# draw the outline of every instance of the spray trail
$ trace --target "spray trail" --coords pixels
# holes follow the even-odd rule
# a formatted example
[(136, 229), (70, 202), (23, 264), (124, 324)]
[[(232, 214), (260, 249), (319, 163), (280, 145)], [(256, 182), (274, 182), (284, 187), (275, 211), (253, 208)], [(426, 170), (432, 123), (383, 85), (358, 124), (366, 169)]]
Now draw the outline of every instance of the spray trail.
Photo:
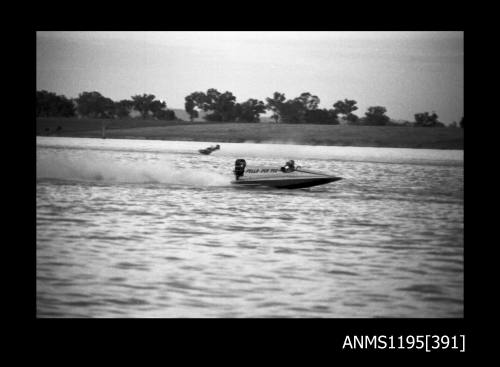
[(132, 161), (112, 159), (108, 157), (95, 155), (86, 153), (85, 156), (77, 156), (46, 154), (37, 154), (37, 179), (56, 179), (76, 181), (116, 183), (160, 183), (199, 186), (221, 186), (229, 183), (230, 177), (205, 168), (179, 168), (172, 163), (164, 160), (142, 161)]

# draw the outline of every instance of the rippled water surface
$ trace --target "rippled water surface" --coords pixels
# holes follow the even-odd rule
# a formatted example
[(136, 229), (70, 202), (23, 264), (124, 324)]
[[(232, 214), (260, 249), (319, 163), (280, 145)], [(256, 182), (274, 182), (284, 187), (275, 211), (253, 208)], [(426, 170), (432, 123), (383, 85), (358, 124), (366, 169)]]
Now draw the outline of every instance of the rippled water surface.
[[(196, 150), (215, 143), (37, 137), (37, 316), (42, 317), (451, 317), (463, 317), (463, 151), (308, 146), (268, 144), (221, 144), (221, 149), (209, 156), (198, 155)], [(290, 158), (303, 167), (332, 173), (345, 179), (331, 184), (298, 190), (258, 189), (231, 187), (233, 161), (244, 157), (249, 165), (280, 166)]]

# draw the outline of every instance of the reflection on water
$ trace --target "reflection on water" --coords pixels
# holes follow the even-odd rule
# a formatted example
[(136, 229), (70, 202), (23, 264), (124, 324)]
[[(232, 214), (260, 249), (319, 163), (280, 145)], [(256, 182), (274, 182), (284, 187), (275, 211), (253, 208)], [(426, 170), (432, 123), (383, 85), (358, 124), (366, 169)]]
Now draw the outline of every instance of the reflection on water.
[[(221, 150), (207, 156), (198, 155), (196, 150), (211, 143), (189, 142), (53, 138), (37, 138), (37, 315), (44, 317), (463, 317), (463, 151), (335, 147), (315, 147), (257, 144), (221, 144)], [(234, 188), (229, 183), (235, 158), (246, 158), (248, 165), (280, 165), (291, 158), (304, 167), (328, 172), (346, 178), (338, 182), (307, 189), (289, 190)]]

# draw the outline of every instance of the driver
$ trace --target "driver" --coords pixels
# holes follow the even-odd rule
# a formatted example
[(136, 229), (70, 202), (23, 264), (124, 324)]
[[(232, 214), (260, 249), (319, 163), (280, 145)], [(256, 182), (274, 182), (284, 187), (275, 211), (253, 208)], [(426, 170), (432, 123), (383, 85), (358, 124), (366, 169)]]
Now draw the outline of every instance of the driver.
[(295, 165), (294, 160), (289, 160), (285, 165), (282, 169), (283, 172), (293, 172), (295, 169)]

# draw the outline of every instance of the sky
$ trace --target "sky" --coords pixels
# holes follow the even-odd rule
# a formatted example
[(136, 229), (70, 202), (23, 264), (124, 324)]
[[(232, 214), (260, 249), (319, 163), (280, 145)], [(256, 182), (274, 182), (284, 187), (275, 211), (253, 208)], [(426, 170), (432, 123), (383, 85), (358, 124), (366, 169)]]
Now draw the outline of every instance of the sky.
[(385, 106), (390, 118), (414, 121), (415, 113), (435, 111), (446, 125), (463, 117), (464, 85), (464, 32), (362, 32), (272, 31), (249, 32), (245, 31), (147, 32), (44, 32), (36, 32), (36, 88), (75, 98), (83, 91), (96, 91), (116, 101), (138, 94), (153, 94), (170, 108), (184, 109), (184, 97), (194, 92), (214, 88), (221, 92), (231, 91), (240, 103), (252, 97), (263, 101), (277, 91), (292, 99), (307, 91), (320, 98), (320, 108), (330, 109), (335, 102), (346, 98), (357, 100), (359, 109), (355, 113), (362, 118), (369, 106)]

